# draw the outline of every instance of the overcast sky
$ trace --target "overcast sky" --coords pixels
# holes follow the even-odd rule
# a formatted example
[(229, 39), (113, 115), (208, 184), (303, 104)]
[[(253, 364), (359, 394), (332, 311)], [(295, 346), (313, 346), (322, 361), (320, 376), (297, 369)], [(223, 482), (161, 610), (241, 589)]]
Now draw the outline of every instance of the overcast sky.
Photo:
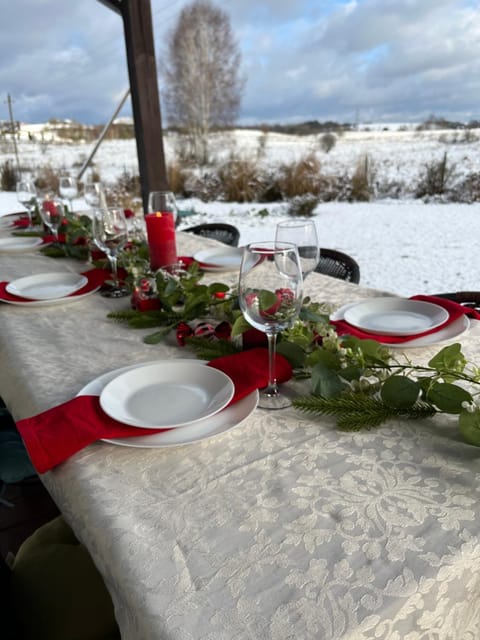
[[(246, 124), (299, 122), (310, 120), (349, 122), (419, 122), (431, 115), (467, 122), (480, 117), (480, 0), (218, 0), (213, 2), (227, 12), (242, 54), (242, 70), (246, 78), (239, 123)], [(0, 106), (0, 120), (8, 119), (7, 94), (12, 96), (14, 119), (29, 123), (44, 122), (51, 118), (71, 118), (80, 122), (101, 124), (109, 120), (129, 85), (121, 17), (97, 0), (0, 0)], [(165, 33), (174, 27), (180, 11), (190, 0), (151, 0), (152, 15), (157, 58), (161, 54)], [(129, 99), (120, 115), (131, 115)]]

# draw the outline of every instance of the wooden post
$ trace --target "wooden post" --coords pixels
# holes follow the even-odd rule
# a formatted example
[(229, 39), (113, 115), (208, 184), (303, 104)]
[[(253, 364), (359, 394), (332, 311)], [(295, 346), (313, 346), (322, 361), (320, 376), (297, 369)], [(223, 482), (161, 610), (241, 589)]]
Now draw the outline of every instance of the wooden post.
[(123, 19), (134, 122), (144, 213), (147, 213), (148, 196), (150, 191), (169, 190), (164, 151), (159, 94), (157, 78), (150, 0), (99, 0), (103, 4), (119, 13)]

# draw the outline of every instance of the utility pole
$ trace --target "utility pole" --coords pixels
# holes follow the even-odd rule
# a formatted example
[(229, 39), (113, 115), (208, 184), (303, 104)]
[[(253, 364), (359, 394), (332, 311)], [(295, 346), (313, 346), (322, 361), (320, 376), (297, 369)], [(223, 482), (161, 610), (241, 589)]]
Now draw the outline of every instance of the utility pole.
[(15, 122), (13, 117), (13, 113), (12, 102), (10, 94), (7, 94), (7, 101), (8, 105), (10, 120), (10, 128), (13, 142), (16, 161), (16, 166), (18, 174), (20, 171), (20, 165), (19, 161), (18, 150), (16, 140)]

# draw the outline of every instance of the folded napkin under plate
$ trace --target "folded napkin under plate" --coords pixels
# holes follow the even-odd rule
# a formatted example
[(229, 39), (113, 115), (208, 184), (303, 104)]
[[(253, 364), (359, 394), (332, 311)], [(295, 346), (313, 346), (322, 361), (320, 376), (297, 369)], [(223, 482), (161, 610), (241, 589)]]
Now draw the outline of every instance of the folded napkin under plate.
[(447, 299), (435, 296), (421, 295), (411, 296), (410, 299), (435, 304), (441, 307), (447, 311), (449, 315), (448, 319), (444, 323), (439, 326), (429, 330), (411, 335), (396, 336), (379, 334), (364, 331), (350, 324), (343, 319), (331, 319), (330, 322), (336, 329), (338, 335), (351, 335), (363, 339), (368, 339), (375, 340), (382, 343), (394, 345), (403, 345), (437, 333), (446, 329), (466, 316), (473, 319), (480, 320), (480, 313), (472, 309)]
[[(128, 426), (109, 417), (101, 409), (98, 395), (79, 395), (64, 403), (35, 416), (21, 420), (17, 424), (33, 465), (39, 473), (45, 473), (96, 440), (145, 436), (169, 430), (161, 429), (147, 429)], [(265, 387), (268, 382), (268, 350), (264, 348), (257, 348), (235, 354), (221, 357), (214, 360), (208, 364), (227, 374), (234, 382), (235, 392), (229, 406), (244, 399), (257, 389)], [(292, 372), (291, 366), (284, 357), (277, 353), (276, 364), (277, 382), (284, 382), (291, 378)]]
[(57, 304), (63, 302), (72, 302), (82, 298), (98, 290), (111, 275), (110, 271), (98, 268), (95, 268), (81, 273), (87, 278), (87, 282), (84, 286), (68, 296), (46, 300), (33, 300), (14, 295), (8, 292), (6, 288), (8, 284), (7, 280), (0, 282), (0, 302), (4, 302), (18, 305), (33, 306)]

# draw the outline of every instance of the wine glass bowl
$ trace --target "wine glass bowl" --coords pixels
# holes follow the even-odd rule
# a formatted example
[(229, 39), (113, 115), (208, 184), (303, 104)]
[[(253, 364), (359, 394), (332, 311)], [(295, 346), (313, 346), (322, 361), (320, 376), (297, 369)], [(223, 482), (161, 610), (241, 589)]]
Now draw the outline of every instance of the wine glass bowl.
[(172, 212), (175, 223), (177, 221), (178, 211), (175, 197), (172, 191), (150, 191), (148, 199), (148, 213), (153, 213), (158, 212), (163, 213)]
[(113, 282), (112, 288), (101, 290), (101, 296), (115, 298), (122, 297), (130, 294), (130, 290), (119, 283), (117, 265), (119, 252), (124, 248), (128, 240), (127, 223), (123, 209), (117, 208), (101, 208), (94, 211), (92, 219), (92, 230), (93, 240), (96, 246), (107, 255), (111, 267)]
[(73, 199), (78, 196), (78, 187), (76, 179), (70, 176), (61, 176), (59, 180), (59, 190), (60, 196), (64, 199), (69, 201), (69, 208), (70, 212), (73, 212)]
[(34, 229), (33, 220), (33, 212), (37, 203), (37, 191), (34, 182), (28, 179), (21, 179), (16, 184), (16, 191), (17, 201), (20, 203), (26, 208), (29, 222), (27, 230), (31, 230)]
[(281, 241), (292, 242), (297, 246), (302, 270), (303, 279), (305, 279), (309, 273), (313, 272), (318, 264), (320, 257), (320, 253), (318, 239), (315, 222), (311, 219), (299, 218), (295, 218), (278, 222), (276, 229), (276, 240)]
[(40, 215), (44, 224), (48, 227), (54, 236), (56, 244), (59, 242), (58, 231), (59, 228), (65, 215), (65, 210), (63, 204), (59, 199), (51, 198), (46, 198), (42, 203), (40, 210)]
[(102, 188), (100, 182), (86, 182), (84, 189), (84, 200), (90, 207), (95, 208), (101, 207), (103, 205), (102, 198)]
[(269, 409), (279, 409), (291, 405), (290, 400), (279, 391), (275, 375), (276, 341), (278, 333), (287, 328), (297, 319), (302, 302), (302, 290), (303, 280), (297, 247), (293, 243), (279, 242), (262, 242), (248, 245), (244, 248), (240, 270), (239, 285), (239, 305), (243, 315), (250, 325), (266, 334), (269, 348), (269, 383), (260, 393), (259, 407)]

